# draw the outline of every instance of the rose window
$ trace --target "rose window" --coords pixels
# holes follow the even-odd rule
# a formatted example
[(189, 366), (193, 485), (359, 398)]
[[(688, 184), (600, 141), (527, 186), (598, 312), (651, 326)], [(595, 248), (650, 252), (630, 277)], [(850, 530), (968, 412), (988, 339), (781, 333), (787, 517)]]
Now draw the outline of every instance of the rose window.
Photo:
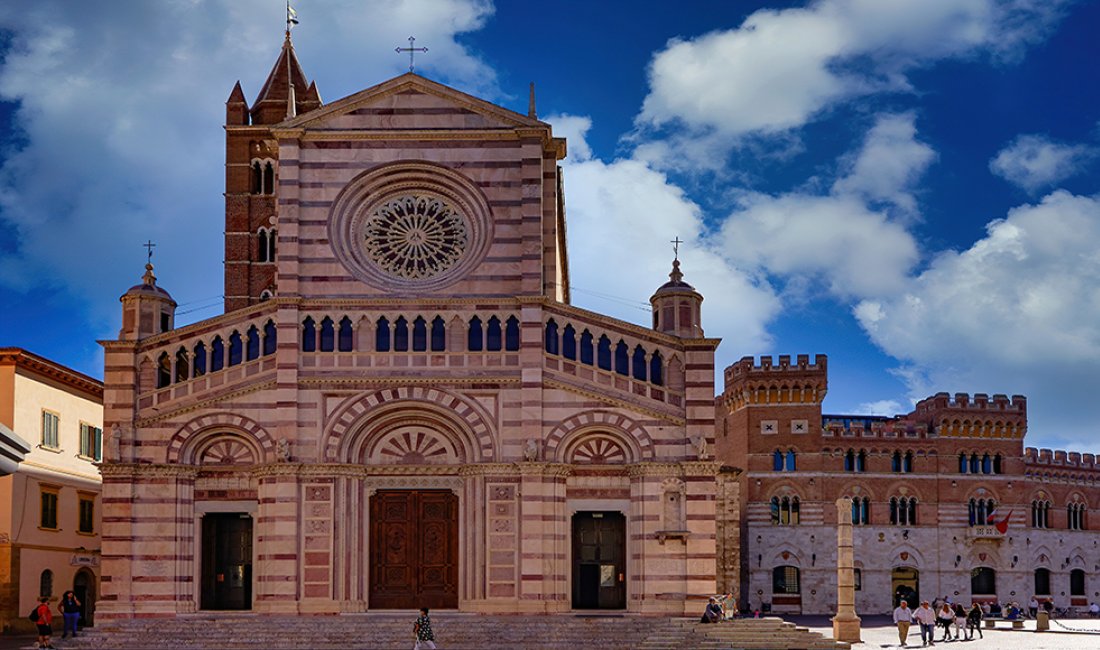
[(414, 280), (430, 278), (445, 272), (458, 262), (467, 248), (468, 236), (466, 219), (452, 206), (438, 197), (420, 194), (398, 196), (378, 206), (366, 219), (363, 228), (364, 250), (369, 260), (386, 273), (399, 278)]

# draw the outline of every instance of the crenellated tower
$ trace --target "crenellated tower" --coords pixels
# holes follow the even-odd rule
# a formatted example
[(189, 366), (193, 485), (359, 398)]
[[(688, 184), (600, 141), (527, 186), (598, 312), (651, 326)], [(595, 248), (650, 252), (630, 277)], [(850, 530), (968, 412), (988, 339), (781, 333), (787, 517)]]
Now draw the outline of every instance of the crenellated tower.
[(273, 131), (279, 123), (320, 107), (322, 103), (315, 83), (308, 81), (298, 61), (288, 32), (280, 53), (256, 99), (250, 108), (238, 80), (226, 103), (225, 275), (224, 304), (227, 312), (259, 302), (276, 295), (276, 266), (278, 227), (277, 193), (279, 156), (278, 141)]

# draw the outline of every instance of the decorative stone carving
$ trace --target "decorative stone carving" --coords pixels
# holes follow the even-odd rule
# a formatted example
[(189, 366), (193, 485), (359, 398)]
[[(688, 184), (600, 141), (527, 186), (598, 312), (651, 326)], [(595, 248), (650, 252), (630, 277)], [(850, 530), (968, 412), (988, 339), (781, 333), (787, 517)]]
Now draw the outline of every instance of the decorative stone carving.
[(121, 460), (120, 441), (122, 433), (122, 429), (120, 425), (116, 423), (111, 427), (111, 434), (107, 443), (107, 452), (105, 460), (113, 462), (117, 462)]
[(533, 462), (539, 460), (539, 445), (537, 440), (529, 438), (525, 441), (523, 451), (524, 459), (529, 462)]
[(291, 457), (290, 450), (290, 441), (284, 438), (277, 439), (276, 448), (276, 458), (277, 462), (289, 462)]
[(707, 459), (707, 441), (705, 435), (699, 434), (692, 439), (692, 444), (697, 454), (698, 460), (703, 461)]
[(467, 228), (465, 218), (451, 205), (439, 197), (425, 194), (406, 194), (391, 199), (378, 206), (365, 221), (362, 232), (366, 256), (383, 272), (399, 278), (410, 280), (431, 278), (450, 269), (464, 253), (467, 246)]

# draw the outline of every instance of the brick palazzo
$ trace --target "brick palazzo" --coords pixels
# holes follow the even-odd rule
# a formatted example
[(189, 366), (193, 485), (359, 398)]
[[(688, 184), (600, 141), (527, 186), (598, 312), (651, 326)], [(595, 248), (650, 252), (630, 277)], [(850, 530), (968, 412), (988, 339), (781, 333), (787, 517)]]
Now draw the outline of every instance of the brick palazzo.
[[(566, 146), (534, 113), (515, 113), (410, 73), (326, 105), (302, 71), (288, 37), (267, 81), (250, 107), (238, 83), (226, 104), (225, 314), (175, 328), (175, 303), (147, 266), (144, 279), (122, 296), (123, 324), (118, 340), (106, 341), (103, 579), (100, 619), (174, 615), (202, 610), (247, 610), (272, 613), (333, 613), (427, 606), (482, 612), (555, 612), (589, 608), (660, 614), (695, 613), (716, 588), (716, 520), (738, 520), (737, 473), (714, 462), (714, 351), (719, 341), (702, 334), (699, 294), (683, 280), (678, 264), (653, 297), (654, 327), (642, 327), (570, 306), (561, 168)], [(723, 542), (724, 565), (736, 572), (736, 549)]]

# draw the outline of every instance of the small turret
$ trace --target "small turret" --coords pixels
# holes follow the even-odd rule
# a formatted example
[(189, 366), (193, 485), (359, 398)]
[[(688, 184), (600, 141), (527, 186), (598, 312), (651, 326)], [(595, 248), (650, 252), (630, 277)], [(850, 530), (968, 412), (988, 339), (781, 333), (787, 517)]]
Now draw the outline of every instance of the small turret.
[(650, 299), (653, 310), (653, 328), (657, 331), (674, 335), (683, 338), (702, 338), (704, 334), (701, 324), (701, 304), (704, 298), (691, 285), (683, 281), (683, 274), (680, 269), (680, 263), (677, 257), (673, 262), (672, 269), (669, 275), (670, 281), (661, 286)]
[(157, 286), (151, 261), (146, 264), (142, 283), (132, 287), (120, 297), (123, 307), (123, 324), (119, 334), (119, 340), (135, 341), (174, 329), (174, 314), (177, 304), (166, 290)]
[(226, 125), (235, 126), (248, 125), (249, 121), (249, 115), (247, 103), (239, 81), (237, 81), (226, 103)]

